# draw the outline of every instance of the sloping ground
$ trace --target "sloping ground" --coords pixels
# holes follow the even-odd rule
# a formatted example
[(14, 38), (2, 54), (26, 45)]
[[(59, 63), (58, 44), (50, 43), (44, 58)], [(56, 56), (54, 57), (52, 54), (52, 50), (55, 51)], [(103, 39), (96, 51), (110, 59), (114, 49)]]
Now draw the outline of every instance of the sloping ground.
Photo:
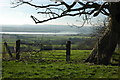
[[(63, 59), (63, 60), (57, 60), (57, 58), (56, 56), (58, 56), (60, 57), (60, 54), (57, 54), (57, 53), (50, 53), (50, 51), (44, 51), (44, 56), (50, 54), (47, 59), (45, 57), (43, 62), (35, 61), (28, 61), (26, 60), (18, 61), (12, 60), (14, 61), (3, 61), (2, 67), (3, 66), (2, 70), (3, 74), (3, 79), (6, 78), (25, 78), (55, 78), (59, 79), (64, 78), (96, 78), (106, 78), (117, 79), (118, 77), (118, 66), (114, 66), (108, 65), (107, 66), (103, 65), (96, 65), (88, 63), (83, 63), (83, 60), (89, 55), (90, 51), (86, 50), (73, 50), (71, 54), (71, 61), (69, 63), (65, 62), (65, 59), (62, 58), (64, 57), (64, 56), (60, 59)], [(54, 57), (51, 59), (51, 54), (53, 55), (54, 54), (55, 57)], [(64, 50), (61, 52), (66, 52)], [(56, 52), (60, 52), (61, 51), (56, 51)], [(65, 55), (62, 53), (60, 53), (62, 54)], [(57, 55), (55, 56), (55, 54)]]

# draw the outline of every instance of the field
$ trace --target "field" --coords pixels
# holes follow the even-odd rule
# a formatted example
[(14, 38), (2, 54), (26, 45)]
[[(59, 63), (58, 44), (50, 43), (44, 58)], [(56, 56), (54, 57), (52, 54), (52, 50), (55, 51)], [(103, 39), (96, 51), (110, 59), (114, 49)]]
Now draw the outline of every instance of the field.
[[(32, 54), (27, 61), (27, 58), (24, 58), (26, 56), (24, 52), (24, 54), (20, 54), (22, 55), (23, 59), (19, 61), (18, 60), (14, 60), (8, 61), (10, 60), (4, 60), (2, 63), (3, 80), (5, 78), (55, 78), (59, 79), (64, 78), (71, 78), (69, 79), (76, 78), (110, 78), (115, 79), (113, 78), (118, 78), (118, 66), (114, 66), (108, 65), (107, 66), (103, 65), (96, 65), (88, 63), (84, 63), (84, 60), (89, 56), (90, 52), (90, 50), (72, 50), (71, 53), (71, 60), (70, 62), (66, 62), (65, 59), (65, 50), (56, 50), (52, 51), (47, 50), (49, 51), (43, 51), (39, 53), (30, 53)], [(60, 53), (61, 52), (63, 53)]]
[[(71, 79), (75, 78), (79, 80), (79, 78), (83, 78), (86, 79), (91, 78), (91, 79), (95, 78), (96, 79), (107, 78), (114, 79), (118, 79), (118, 65), (115, 65), (119, 63), (119, 51), (114, 54), (111, 60), (111, 64), (109, 65), (97, 65), (90, 63), (86, 63), (84, 62), (90, 54), (90, 53), (96, 42), (96, 40), (94, 37), (90, 37), (86, 35), (81, 36), (79, 35), (55, 35), (3, 35), (3, 42), (1, 43), (3, 50), (4, 54), (2, 54), (2, 79), (14, 79), (18, 78), (23, 80), (24, 79), (31, 78), (31, 79), (35, 78), (44, 79), (42, 78), (61, 79), (66, 78)], [(21, 44), (20, 47), (21, 48), (20, 55), (21, 59), (20, 60), (16, 60), (15, 57), (16, 57), (16, 53), (14, 51), (16, 39), (17, 40), (19, 39), (22, 41), (20, 42), (24, 42), (27, 44)], [(71, 50), (70, 61), (68, 62), (66, 62), (66, 53), (65, 48), (66, 50), (66, 41), (71, 41)], [(3, 44), (4, 40), (5, 41), (7, 42), (10, 49), (12, 52), (13, 56), (12, 60), (9, 56)], [(30, 45), (30, 44), (34, 44), (35, 45)], [(25, 51), (23, 50), (21, 49), (25, 49)]]
[[(3, 35), (3, 42), (6, 41), (10, 47), (14, 47), (15, 45), (16, 40), (20, 39), (21, 41), (22, 42), (28, 43), (37, 44), (36, 46), (30, 46), (31, 48), (35, 48), (40, 46), (42, 44), (44, 48), (44, 50), (49, 49), (50, 51), (53, 47), (55, 50), (65, 50), (66, 41), (71, 41), (72, 46), (71, 44), (73, 50), (79, 50), (77, 49), (84, 50), (89, 50), (87, 49), (91, 50), (94, 46), (96, 42), (96, 39), (94, 37), (90, 37), (87, 35), (79, 36), (81, 35), (68, 35), (70, 36), (66, 35), (19, 35), (15, 34), (17, 35), (13, 34), (15, 35)], [(21, 47), (27, 47), (30, 45), (24, 45), (22, 44)], [(83, 45), (85, 46), (80, 46)]]

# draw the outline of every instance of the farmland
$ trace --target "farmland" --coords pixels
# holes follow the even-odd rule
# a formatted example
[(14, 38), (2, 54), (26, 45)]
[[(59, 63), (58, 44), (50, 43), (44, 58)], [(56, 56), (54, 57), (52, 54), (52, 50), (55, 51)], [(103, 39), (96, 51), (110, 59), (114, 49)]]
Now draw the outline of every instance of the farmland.
[[(10, 47), (14, 47), (15, 45), (16, 40), (21, 40), (21, 42), (25, 42), (27, 44), (22, 44), (20, 45), (21, 49), (20, 56), (20, 60), (15, 60), (16, 54), (13, 50), (12, 55), (13, 53), (13, 58), (11, 59), (6, 51), (6, 50), (3, 44), (3, 52), (5, 52), (2, 56), (3, 61), (2, 62), (2, 79), (10, 78), (8, 79), (17, 78), (40, 78), (38, 79), (45, 78), (53, 78), (57, 79), (66, 78), (72, 79), (73, 78), (106, 78), (117, 79), (118, 77), (118, 65), (115, 65), (119, 63), (119, 51), (114, 54), (111, 60), (112, 63), (109, 65), (97, 65), (90, 63), (86, 63), (84, 62), (86, 58), (90, 55), (91, 51), (91, 50), (94, 46), (96, 42), (96, 39), (88, 36), (70, 35), (71, 36), (63, 35), (39, 35), (3, 35), (3, 42), (6, 41)], [(68, 62), (66, 62), (66, 41), (71, 41), (71, 48), (70, 61)], [(26, 49), (26, 51), (22, 51), (22, 47), (24, 49)], [(36, 45), (29, 45), (31, 44), (38, 44)], [(42, 50), (41, 48), (41, 44), (43, 48)], [(12, 52), (12, 48), (11, 49)]]
[[(52, 47), (55, 49), (61, 50), (65, 49), (66, 40), (67, 41), (71, 41), (72, 43), (72, 49), (83, 49), (81, 50), (87, 49), (91, 50), (94, 46), (96, 42), (96, 39), (94, 37), (90, 37), (87, 35), (81, 35), (83, 36), (79, 35), (68, 35), (70, 36), (66, 35), (18, 35), (16, 34), (12, 35), (8, 34), (10, 35), (5, 35), (4, 33), (3, 38), (2, 40), (8, 42), (11, 47), (15, 46), (16, 39), (17, 40), (19, 39), (23, 42), (31, 43), (36, 44), (38, 44), (38, 47), (41, 43), (44, 47), (44, 48), (48, 49), (49, 47), (49, 50), (51, 46)], [(21, 47), (23, 46), (27, 46), (25, 45), (21, 45)], [(83, 45), (85, 46), (80, 46)], [(33, 49), (33, 46), (32, 47)]]

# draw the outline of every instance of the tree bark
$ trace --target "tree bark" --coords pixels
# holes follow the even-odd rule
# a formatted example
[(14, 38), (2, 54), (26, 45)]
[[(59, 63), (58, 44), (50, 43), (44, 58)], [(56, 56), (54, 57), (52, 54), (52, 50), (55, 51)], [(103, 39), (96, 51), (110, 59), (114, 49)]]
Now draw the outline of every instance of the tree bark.
[(111, 18), (108, 28), (110, 29), (108, 29), (100, 40), (98, 40), (98, 42), (95, 47), (92, 51), (90, 55), (86, 60), (85, 62), (89, 62), (97, 64), (104, 64), (106, 65), (110, 63), (110, 60), (115, 50), (116, 46), (117, 45), (119, 41), (120, 31), (120, 20), (119, 18), (120, 14), (119, 9), (120, 11), (120, 2), (116, 3), (111, 3), (110, 8), (111, 15), (110, 16), (110, 20)]

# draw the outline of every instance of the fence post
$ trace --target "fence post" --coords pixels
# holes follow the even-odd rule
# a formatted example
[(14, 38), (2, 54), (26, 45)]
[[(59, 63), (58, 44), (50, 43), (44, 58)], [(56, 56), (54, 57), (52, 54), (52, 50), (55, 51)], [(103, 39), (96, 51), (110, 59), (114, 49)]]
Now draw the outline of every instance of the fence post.
[(17, 40), (16, 43), (16, 59), (19, 60), (20, 58), (20, 40)]
[(10, 54), (11, 59), (13, 57), (8, 45), (7, 46), (7, 42), (4, 42), (4, 44), (6, 48), (6, 51), (7, 49), (9, 56)]
[(70, 61), (70, 53), (71, 45), (71, 41), (67, 41), (66, 46), (66, 60), (67, 62)]

